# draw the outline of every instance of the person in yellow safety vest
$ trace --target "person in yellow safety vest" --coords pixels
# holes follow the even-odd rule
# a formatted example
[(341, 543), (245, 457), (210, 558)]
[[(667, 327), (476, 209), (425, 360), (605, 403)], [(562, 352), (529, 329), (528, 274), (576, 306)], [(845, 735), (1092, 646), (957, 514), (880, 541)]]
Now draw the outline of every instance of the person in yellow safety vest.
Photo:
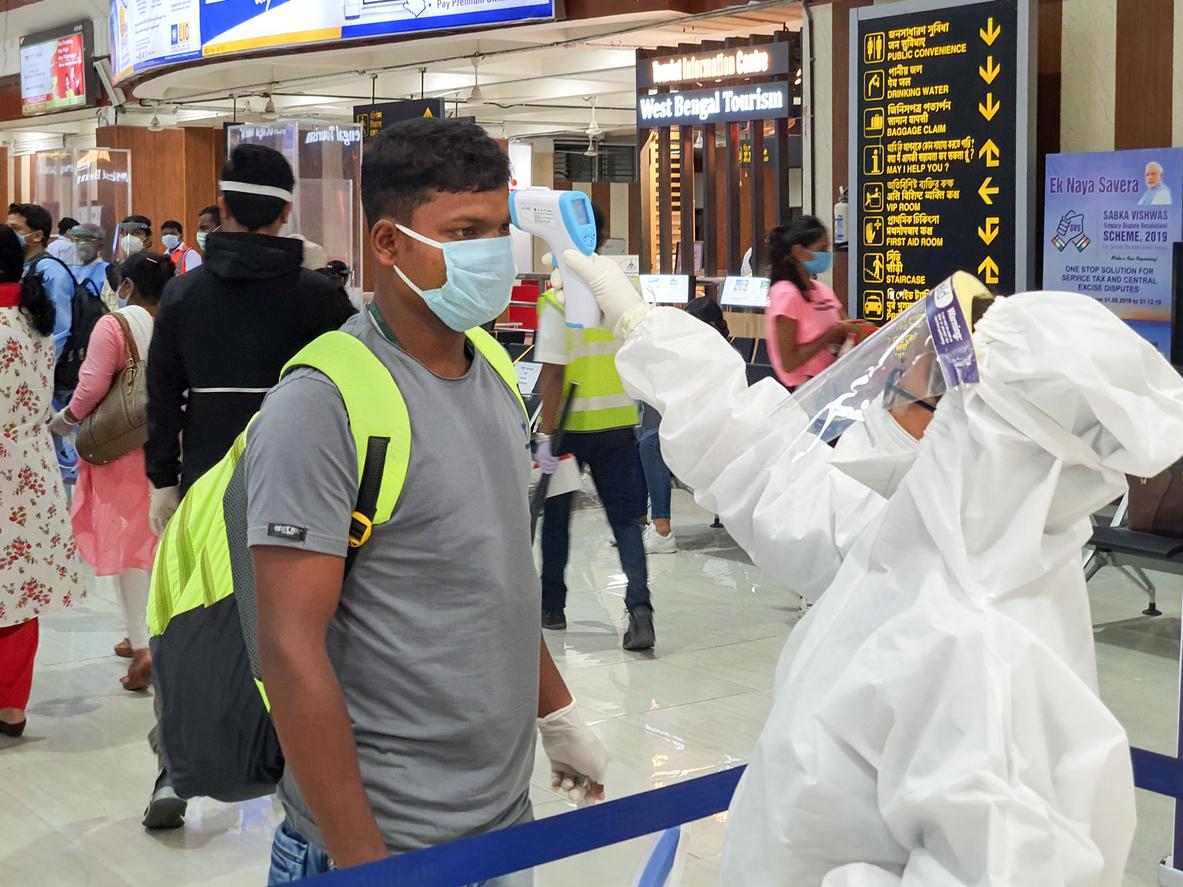
[[(626, 606), (630, 623), (623, 640), (625, 650), (642, 651), (654, 648), (655, 636), (645, 548), (641, 526), (646, 509), (646, 491), (635, 433), (638, 417), (637, 405), (627, 394), (614, 364), (619, 345), (607, 329), (574, 330), (567, 327), (562, 303), (549, 290), (539, 301), (538, 329), (535, 342), (535, 359), (544, 365), (539, 383), (543, 401), (536, 441), (536, 459), (545, 475), (558, 469), (560, 454), (551, 446), (564, 393), (572, 381), (578, 383), (562, 441), (562, 452), (572, 454), (582, 466), (589, 467), (617, 544), (622, 568), (627, 578)], [(571, 493), (548, 498), (542, 520), (542, 627), (559, 631), (566, 628), (565, 608), (567, 593), (565, 573), (569, 557)], [(600, 247), (605, 237), (604, 215), (594, 208)]]
[(202, 255), (195, 249), (185, 244), (183, 240), (183, 228), (181, 222), (174, 220), (168, 220), (161, 226), (162, 243), (174, 265), (178, 275), (182, 275), (202, 265), (203, 261)]

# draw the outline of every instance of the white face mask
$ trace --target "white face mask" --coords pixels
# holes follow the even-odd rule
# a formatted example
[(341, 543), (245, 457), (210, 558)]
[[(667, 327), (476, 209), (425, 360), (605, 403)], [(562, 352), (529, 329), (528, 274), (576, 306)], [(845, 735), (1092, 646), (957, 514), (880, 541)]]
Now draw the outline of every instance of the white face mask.
[(125, 234), (121, 239), (121, 246), (124, 253), (129, 256), (142, 252), (145, 245), (144, 240), (138, 236), (129, 234)]
[(919, 450), (919, 442), (901, 426), (887, 410), (876, 408), (867, 411), (864, 422), (853, 425), (844, 432), (835, 450), (831, 465), (888, 499), (893, 494), (916, 460)]

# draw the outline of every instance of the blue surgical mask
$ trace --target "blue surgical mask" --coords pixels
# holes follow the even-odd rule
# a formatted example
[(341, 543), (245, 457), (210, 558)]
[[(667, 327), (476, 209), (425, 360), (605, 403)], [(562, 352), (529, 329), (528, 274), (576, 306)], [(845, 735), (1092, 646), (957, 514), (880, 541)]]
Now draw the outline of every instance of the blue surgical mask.
[(162, 236), (162, 242), (166, 249), (171, 251), (176, 249), (180, 246), (181, 238), (177, 235), (170, 235), (172, 234)]
[(22, 248), (27, 247), (27, 235), (19, 232), (14, 232), (19, 241)]
[(509, 304), (517, 272), (512, 252), (511, 238), (507, 236), (441, 243), (419, 234), (401, 225), (397, 228), (408, 236), (443, 252), (448, 279), (441, 288), (423, 291), (396, 265), (394, 270), (408, 287), (422, 298), (431, 310), (450, 328), (458, 332), (464, 332), (494, 320), (503, 313)]
[(818, 276), (825, 273), (831, 268), (833, 260), (833, 253), (829, 251), (813, 251), (813, 258), (803, 262), (804, 266), (809, 273), (814, 276)]

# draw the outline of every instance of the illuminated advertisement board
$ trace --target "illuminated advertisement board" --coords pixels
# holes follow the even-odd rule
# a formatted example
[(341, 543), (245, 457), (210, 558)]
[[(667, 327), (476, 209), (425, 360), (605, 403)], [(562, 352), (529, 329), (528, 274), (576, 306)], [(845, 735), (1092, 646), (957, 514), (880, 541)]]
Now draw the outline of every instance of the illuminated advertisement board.
[(88, 21), (50, 32), (22, 37), (20, 43), (21, 85), (21, 100), (22, 114), (26, 116), (38, 115), (86, 107), (92, 99), (93, 91), (88, 88), (90, 78), (92, 32)]
[(111, 29), (112, 64), (117, 80), (154, 68), (183, 61), (273, 48), (505, 24), (555, 18), (555, 0), (268, 0), (264, 4), (253, 0), (112, 0)]

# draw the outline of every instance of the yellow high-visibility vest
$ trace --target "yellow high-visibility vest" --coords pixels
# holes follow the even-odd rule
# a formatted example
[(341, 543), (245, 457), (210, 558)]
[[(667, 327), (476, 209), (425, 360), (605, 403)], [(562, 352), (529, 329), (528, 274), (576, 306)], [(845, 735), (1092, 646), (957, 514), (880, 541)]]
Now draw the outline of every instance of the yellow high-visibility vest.
[[(602, 328), (574, 329), (567, 327), (567, 351), (573, 358), (565, 368), (565, 388), (576, 382), (578, 386), (567, 421), (566, 430), (574, 432), (594, 432), (635, 426), (640, 421), (636, 402), (628, 396), (615, 365), (615, 358), (621, 345), (608, 330)], [(539, 298), (538, 311), (540, 320), (545, 310), (556, 310), (565, 316), (565, 307), (555, 298), (553, 290), (548, 290)]]

